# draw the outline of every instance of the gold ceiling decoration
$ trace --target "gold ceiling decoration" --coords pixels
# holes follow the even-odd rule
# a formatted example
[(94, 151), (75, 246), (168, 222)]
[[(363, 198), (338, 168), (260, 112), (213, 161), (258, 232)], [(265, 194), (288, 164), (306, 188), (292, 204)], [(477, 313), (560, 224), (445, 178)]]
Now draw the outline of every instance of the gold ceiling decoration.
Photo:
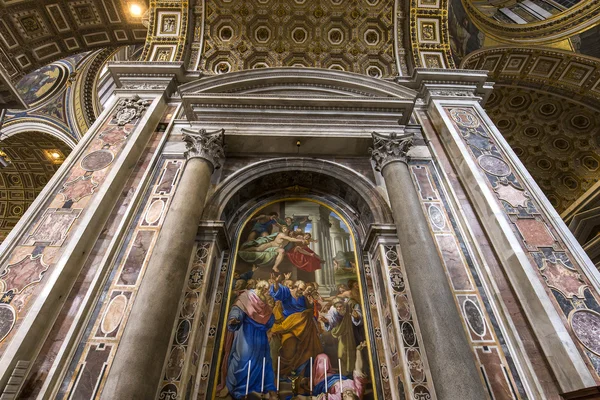
[(580, 33), (600, 23), (600, 0), (583, 0), (574, 6), (562, 12), (544, 20), (522, 24), (500, 22), (492, 18), (480, 10), (473, 0), (462, 0), (463, 5), (472, 22), (483, 32), (501, 43), (528, 45), (541, 45), (553, 43), (563, 40)]
[(594, 58), (576, 53), (545, 48), (507, 46), (475, 51), (467, 56), (461, 63), (461, 68), (486, 70), (490, 71), (491, 79), (498, 83), (520, 86), (526, 86), (553, 92), (578, 101), (588, 104), (592, 107), (598, 107), (600, 100), (600, 59)]
[[(143, 51), (140, 60), (144, 61), (165, 62), (177, 62), (184, 61), (186, 45), (188, 45), (187, 38), (194, 36), (188, 32), (188, 23), (190, 3), (186, 0), (150, 0), (149, 8), (147, 36)], [(197, 10), (195, 6), (193, 10)]]
[(247, 69), (289, 66), (317, 67), (361, 73), (374, 77), (390, 77), (398, 75), (398, 69), (406, 69), (404, 58), (398, 51), (402, 41), (402, 27), (395, 29), (398, 11), (396, 2), (387, 0), (334, 0), (320, 1), (298, 0), (256, 0), (240, 2), (228, 0), (206, 0), (204, 12), (204, 38), (200, 69), (208, 73), (218, 74)]
[[(126, 7), (126, 2), (118, 0), (59, 0), (51, 2), (44, 2), (28, 0), (0, 0), (0, 61), (12, 83), (16, 83), (27, 73), (69, 55), (101, 47), (142, 43), (146, 37), (146, 29), (141, 23), (141, 19), (131, 16)], [(139, 4), (144, 4), (144, 0), (139, 0)]]
[(441, 68), (456, 68), (451, 53), (448, 26), (448, 0), (410, 0), (410, 40), (412, 51), (412, 63), (414, 67)]

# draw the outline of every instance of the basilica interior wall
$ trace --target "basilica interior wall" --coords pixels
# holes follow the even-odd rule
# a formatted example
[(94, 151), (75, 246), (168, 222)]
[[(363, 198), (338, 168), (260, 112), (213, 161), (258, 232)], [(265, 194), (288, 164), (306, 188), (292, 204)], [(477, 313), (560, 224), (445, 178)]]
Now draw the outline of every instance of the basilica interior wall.
[[(70, 8), (73, 20), (53, 5), (46, 5), (50, 24), (27, 6), (6, 25), (7, 5), (0, 7), (0, 105), (24, 103), (29, 107), (2, 112), (1, 160), (10, 163), (0, 173), (0, 397), (42, 399), (163, 399), (316, 398), (401, 399), (587, 399), (600, 397), (600, 315), (598, 146), (597, 142), (599, 65), (589, 36), (598, 20), (594, 1), (564, 5), (548, 0), (482, 8), (470, 1), (319, 2), (258, 0), (239, 4), (214, 0), (195, 3), (160, 0), (138, 6), (140, 15), (122, 15), (123, 10), (91, 0)], [(37, 42), (56, 31), (56, 41)], [(581, 53), (572, 52), (581, 33)], [(18, 37), (6, 30), (13, 25), (19, 29)]]

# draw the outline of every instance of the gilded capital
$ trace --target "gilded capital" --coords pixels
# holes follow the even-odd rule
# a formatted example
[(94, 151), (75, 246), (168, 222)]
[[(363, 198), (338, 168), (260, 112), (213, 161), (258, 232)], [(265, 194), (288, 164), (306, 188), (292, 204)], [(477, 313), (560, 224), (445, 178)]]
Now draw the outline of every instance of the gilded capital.
[(204, 129), (200, 129), (199, 131), (195, 131), (183, 128), (182, 130), (183, 136), (183, 140), (186, 144), (186, 149), (184, 155), (188, 160), (192, 158), (203, 158), (213, 166), (213, 169), (219, 169), (221, 166), (220, 160), (224, 157), (224, 129), (208, 132)]
[(407, 154), (413, 143), (414, 133), (408, 133), (400, 135), (393, 133), (389, 135), (383, 135), (376, 132), (372, 132), (373, 142), (373, 147), (368, 149), (371, 154), (371, 158), (375, 163), (375, 169), (380, 172), (388, 163), (398, 161), (406, 163), (410, 160)]

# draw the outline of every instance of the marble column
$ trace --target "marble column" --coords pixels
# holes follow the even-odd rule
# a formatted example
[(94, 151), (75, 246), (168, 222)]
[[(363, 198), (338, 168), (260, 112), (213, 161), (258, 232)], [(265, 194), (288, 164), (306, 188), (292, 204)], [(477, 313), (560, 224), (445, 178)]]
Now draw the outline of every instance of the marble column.
[(423, 212), (407, 165), (408, 159), (407, 153), (412, 145), (414, 133), (385, 136), (373, 132), (374, 145), (371, 151), (376, 170), (381, 171), (384, 178), (398, 234), (399, 243), (408, 281), (411, 286), (416, 314), (419, 323), (436, 393), (439, 399), (479, 400), (487, 398), (483, 383), (474, 361), (474, 356), (466, 338), (464, 329), (446, 276), (425, 216)]
[(161, 379), (161, 371), (170, 343), (171, 331), (177, 317), (178, 304), (186, 279), (186, 272), (193, 248), (213, 170), (220, 167), (219, 161), (223, 156), (224, 130), (213, 132), (195, 132), (184, 130), (184, 138), (187, 150), (185, 154), (187, 161), (179, 184), (159, 236), (119, 345), (102, 394), (102, 399), (151, 399), (155, 397), (158, 385)]

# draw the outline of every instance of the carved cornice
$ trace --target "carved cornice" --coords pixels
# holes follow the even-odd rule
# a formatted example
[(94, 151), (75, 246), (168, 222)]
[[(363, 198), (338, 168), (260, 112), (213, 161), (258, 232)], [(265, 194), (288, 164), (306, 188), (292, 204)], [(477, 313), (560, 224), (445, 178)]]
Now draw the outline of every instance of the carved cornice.
[(219, 169), (221, 166), (220, 160), (225, 157), (224, 150), (224, 129), (208, 132), (204, 128), (197, 131), (182, 128), (183, 140), (187, 146), (184, 155), (188, 160), (192, 158), (203, 158), (213, 166), (213, 169)]
[(373, 142), (373, 147), (369, 149), (371, 157), (375, 164), (375, 169), (378, 171), (382, 171), (385, 166), (390, 163), (399, 161), (407, 164), (410, 159), (408, 152), (413, 145), (414, 133), (406, 133), (399, 135), (395, 133), (391, 133), (389, 136), (385, 136), (376, 132), (372, 132)]

